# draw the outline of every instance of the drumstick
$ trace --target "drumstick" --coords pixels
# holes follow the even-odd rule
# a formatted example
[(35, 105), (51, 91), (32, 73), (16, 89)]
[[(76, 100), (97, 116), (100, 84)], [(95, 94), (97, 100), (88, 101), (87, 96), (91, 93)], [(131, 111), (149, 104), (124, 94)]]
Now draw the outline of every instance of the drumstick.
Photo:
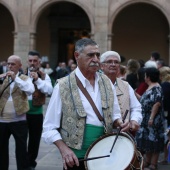
[(110, 157), (110, 155), (107, 155), (105, 156), (94, 157), (90, 158), (80, 159), (79, 162), (82, 161), (87, 161), (97, 159), (108, 157)]
[[(120, 133), (122, 128), (120, 127), (118, 131), (112, 146), (110, 152), (111, 153), (115, 144)], [(124, 122), (128, 113), (128, 110), (126, 110), (126, 111), (123, 118), (123, 122)]]

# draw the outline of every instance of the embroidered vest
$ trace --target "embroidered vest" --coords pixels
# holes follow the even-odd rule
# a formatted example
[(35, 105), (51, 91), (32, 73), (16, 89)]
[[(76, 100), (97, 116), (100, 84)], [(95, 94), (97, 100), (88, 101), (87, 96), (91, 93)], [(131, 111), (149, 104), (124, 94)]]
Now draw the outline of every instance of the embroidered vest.
[[(46, 98), (45, 94), (40, 91), (37, 87), (37, 86), (34, 82), (33, 80), (33, 82), (35, 89), (34, 93), (32, 95), (32, 102), (33, 106), (41, 106), (45, 104), (45, 100)], [(45, 73), (44, 73), (40, 71), (37, 72), (37, 73), (40, 79), (41, 78), (43, 80), (45, 80)]]
[[(32, 102), (33, 106), (41, 106), (45, 104), (45, 100), (46, 98), (45, 94), (40, 91), (37, 87), (37, 86), (34, 82), (33, 80), (33, 82), (35, 89), (34, 93), (32, 95)], [(39, 70), (38, 72), (37, 70), (37, 73), (40, 79), (41, 78), (43, 80), (45, 80), (45, 73), (44, 73)], [(26, 75), (28, 75), (28, 67), (25, 72)]]
[[(20, 90), (20, 89), (15, 83), (13, 90), (11, 94), (12, 96), (14, 107), (17, 114), (18, 115), (20, 115), (27, 112), (29, 110), (29, 106), (27, 96), (25, 92)], [(10, 95), (10, 85), (4, 92), (0, 99), (0, 113), (2, 116), (3, 109)], [(8, 78), (6, 78), (3, 83), (0, 87), (0, 94), (5, 87), (6, 87), (9, 82), (8, 83)], [(27, 76), (22, 74), (21, 76), (20, 74), (20, 78), (23, 80), (27, 80), (28, 77)]]
[(126, 115), (126, 120), (128, 120), (129, 122), (130, 116), (129, 117), (130, 111), (130, 103), (129, 88), (129, 84), (125, 81), (124, 81), (119, 78), (117, 78), (116, 81), (117, 83), (115, 87), (116, 91), (116, 96), (117, 94), (118, 102), (120, 107), (122, 118), (126, 110), (129, 110), (127, 117)]
[[(61, 127), (59, 130), (61, 134), (63, 141), (70, 147), (76, 149), (81, 149), (83, 141), (85, 124), (86, 124), (86, 116), (87, 116), (86, 112), (83, 107), (79, 93), (77, 84), (76, 83), (75, 72), (73, 72), (68, 76), (58, 80), (60, 90), (60, 94), (62, 102), (62, 110)], [(106, 126), (107, 132), (107, 133), (111, 133), (112, 132), (112, 128), (113, 120), (112, 122), (113, 102), (113, 93), (110, 81), (105, 75), (99, 74), (100, 79), (99, 80), (99, 87), (101, 95), (102, 105), (102, 109)]]

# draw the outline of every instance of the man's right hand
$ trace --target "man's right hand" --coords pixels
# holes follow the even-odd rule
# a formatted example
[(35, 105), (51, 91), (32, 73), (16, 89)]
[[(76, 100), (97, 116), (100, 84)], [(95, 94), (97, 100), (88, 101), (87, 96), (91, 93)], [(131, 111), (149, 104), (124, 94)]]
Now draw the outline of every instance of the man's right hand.
[(129, 122), (124, 122), (126, 123), (122, 123), (120, 126), (121, 128), (121, 132), (128, 132), (130, 127), (130, 126)]
[(2, 73), (4, 74), (0, 74), (0, 78), (5, 78), (6, 77), (6, 73)]
[(68, 165), (69, 167), (73, 167), (74, 165), (79, 166), (79, 162), (78, 159), (74, 153), (62, 140), (57, 140), (59, 141), (55, 141), (54, 143), (58, 148), (59, 149), (62, 156), (63, 164), (64, 169), (67, 170)]

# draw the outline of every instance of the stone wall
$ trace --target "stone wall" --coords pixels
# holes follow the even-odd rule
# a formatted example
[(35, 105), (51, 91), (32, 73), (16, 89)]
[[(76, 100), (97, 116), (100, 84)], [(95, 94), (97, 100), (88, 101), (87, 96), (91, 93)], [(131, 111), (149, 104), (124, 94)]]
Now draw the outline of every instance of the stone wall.
[[(87, 15), (90, 23), (90, 28), (91, 32), (90, 33), (91, 37), (99, 44), (102, 52), (112, 49), (113, 45), (114, 38), (113, 31), (113, 24), (121, 12), (123, 10), (129, 6), (138, 3), (146, 3), (151, 5), (159, 10), (163, 14), (167, 21), (167, 28), (169, 31), (170, 15), (170, 0), (70, 0), (66, 1), (63, 2), (73, 3), (80, 7)], [(45, 45), (49, 49), (43, 52), (50, 56), (51, 45), (42, 41), (46, 41), (40, 37), (37, 39), (39, 32), (37, 32), (37, 27), (39, 20), (42, 15), (44, 11), (54, 4), (61, 3), (63, 0), (0, 0), (0, 4), (7, 8), (12, 17), (14, 25), (14, 29), (12, 33), (13, 35), (13, 44), (9, 39), (9, 44), (13, 46), (13, 53), (18, 55), (22, 57), (24, 62), (24, 66), (26, 66), (26, 62), (27, 54), (30, 49), (35, 49), (37, 44), (39, 49), (43, 51)], [(160, 47), (160, 49), (165, 56), (166, 61), (169, 62), (169, 53), (170, 49), (169, 44), (169, 32), (167, 38), (167, 46), (163, 47)], [(56, 60), (53, 56), (51, 60), (53, 64)], [(9, 54), (4, 52), (3, 57), (8, 57), (4, 55)], [(47, 41), (49, 38), (49, 36), (45, 36)], [(37, 43), (38, 40), (42, 40), (40, 41)], [(48, 35), (50, 33), (47, 31)], [(1, 39), (0, 42), (1, 45)]]

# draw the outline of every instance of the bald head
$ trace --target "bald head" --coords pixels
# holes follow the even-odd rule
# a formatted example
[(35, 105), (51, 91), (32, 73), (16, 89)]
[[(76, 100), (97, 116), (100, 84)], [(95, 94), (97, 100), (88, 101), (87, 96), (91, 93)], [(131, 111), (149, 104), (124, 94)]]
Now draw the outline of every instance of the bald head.
[(8, 70), (11, 71), (12, 71), (16, 74), (17, 74), (19, 70), (22, 66), (21, 58), (20, 57), (16, 55), (13, 55), (9, 57), (7, 62), (8, 64)]
[(16, 60), (16, 62), (19, 62), (17, 63), (22, 64), (21, 58), (20, 57), (16, 55), (13, 55), (9, 57), (8, 60), (11, 59)]

